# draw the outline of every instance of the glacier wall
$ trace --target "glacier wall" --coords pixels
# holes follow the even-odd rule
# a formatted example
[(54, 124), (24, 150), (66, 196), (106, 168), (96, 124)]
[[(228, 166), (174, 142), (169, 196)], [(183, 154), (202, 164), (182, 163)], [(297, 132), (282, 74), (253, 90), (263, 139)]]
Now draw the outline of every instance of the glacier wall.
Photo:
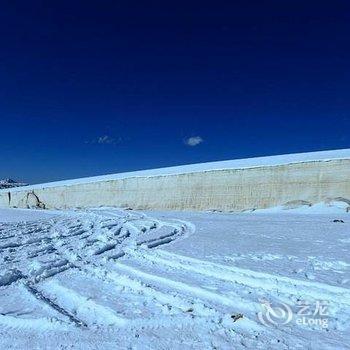
[(350, 201), (350, 159), (333, 159), (335, 160), (310, 161), (270, 166), (262, 166), (240, 169), (231, 169), (213, 170), (174, 174), (149, 176), (138, 176), (105, 180), (101, 180), (82, 183), (73, 182), (69, 184), (46, 185), (4, 190), (0, 190), (0, 206), (24, 208), (33, 207), (50, 208), (69, 208), (106, 206), (129, 207), (135, 209), (211, 210), (238, 211), (270, 207), (281, 205), (297, 203), (301, 201), (313, 204), (323, 201), (338, 198)]

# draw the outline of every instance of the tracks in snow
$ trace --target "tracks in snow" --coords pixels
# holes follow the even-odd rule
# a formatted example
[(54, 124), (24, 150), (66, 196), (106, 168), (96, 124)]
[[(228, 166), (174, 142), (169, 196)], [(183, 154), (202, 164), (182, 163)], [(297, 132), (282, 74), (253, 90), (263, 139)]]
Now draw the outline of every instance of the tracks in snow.
[[(79, 327), (86, 327), (98, 325), (115, 325), (122, 326), (126, 321), (111, 309), (94, 302), (93, 297), (84, 297), (74, 290), (60, 284), (57, 279), (62, 275), (70, 274), (77, 270), (81, 275), (83, 270), (105, 265), (110, 261), (114, 261), (136, 250), (145, 248), (149, 249), (173, 242), (189, 233), (192, 225), (177, 221), (165, 222), (150, 218), (142, 214), (128, 212), (111, 209), (93, 210), (85, 212), (71, 212), (67, 215), (61, 215), (51, 219), (27, 223), (12, 223), (0, 224), (0, 255), (1, 259), (0, 286), (2, 292), (8, 288), (24, 286), (24, 289), (46, 308), (50, 308), (63, 322), (67, 322)], [(0, 308), (1, 323), (7, 322), (13, 325), (11, 306)], [(26, 322), (26, 319), (21, 319), (17, 326), (31, 324), (36, 328), (38, 322)], [(48, 319), (42, 318), (43, 322)]]
[(186, 271), (192, 274), (196, 274), (204, 276), (208, 278), (217, 280), (219, 285), (220, 282), (226, 282), (249, 288), (259, 289), (265, 292), (273, 293), (277, 295), (293, 296), (297, 298), (304, 297), (311, 301), (316, 300), (322, 300), (331, 303), (336, 300), (338, 305), (340, 299), (342, 306), (350, 306), (350, 290), (348, 289), (316, 282), (305, 281), (282, 276), (273, 275), (235, 267), (227, 266), (170, 253), (162, 250), (157, 250), (143, 254), (138, 251), (132, 255), (138, 260), (150, 264), (156, 264), (174, 270)]
[[(301, 298), (311, 301), (322, 300), (329, 302), (335, 319), (337, 310), (350, 308), (350, 292), (346, 289), (308, 281), (304, 281), (252, 271), (200, 260), (167, 252), (159, 248), (193, 233), (195, 228), (189, 223), (176, 220), (161, 221), (142, 214), (111, 209), (102, 209), (83, 212), (71, 212), (67, 215), (61, 215), (48, 220), (30, 223), (0, 224), (0, 254), (1, 260), (0, 285), (0, 314), (0, 324), (8, 329), (27, 329), (42, 330), (72, 327), (87, 329), (98, 327), (110, 328), (147, 329), (156, 333), (162, 328), (180, 327), (203, 327), (213, 333), (233, 329), (254, 341), (263, 332), (270, 334), (271, 338), (278, 336), (282, 339), (289, 330), (267, 329), (257, 322), (256, 314), (261, 308), (260, 299), (268, 296), (275, 300), (293, 304)], [(16, 302), (29, 312), (24, 316), (14, 312)], [(234, 322), (232, 316), (244, 314), (244, 319)], [(12, 294), (18, 296), (17, 300), (11, 298)]]

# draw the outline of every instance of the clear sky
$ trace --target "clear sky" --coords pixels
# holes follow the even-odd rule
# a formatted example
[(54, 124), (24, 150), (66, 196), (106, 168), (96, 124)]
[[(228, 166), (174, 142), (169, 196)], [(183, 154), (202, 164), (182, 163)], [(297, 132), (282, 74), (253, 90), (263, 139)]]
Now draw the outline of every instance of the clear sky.
[(1, 2), (0, 21), (0, 178), (10, 177), (31, 183), (199, 162), (278, 154), (350, 147), (350, 5), (349, 1), (190, 1), (14, 1)]

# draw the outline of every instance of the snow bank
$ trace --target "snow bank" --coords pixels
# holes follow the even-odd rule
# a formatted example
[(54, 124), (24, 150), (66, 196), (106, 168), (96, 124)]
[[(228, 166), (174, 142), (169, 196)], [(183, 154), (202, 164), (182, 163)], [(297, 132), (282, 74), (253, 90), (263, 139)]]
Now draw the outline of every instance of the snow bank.
[[(120, 173), (107, 175), (90, 177), (39, 184), (30, 186), (26, 186), (25, 190), (62, 186), (66, 186), (122, 179), (137, 177), (150, 177), (183, 174), (210, 171), (214, 170), (235, 169), (241, 169), (289, 164), (316, 161), (326, 161), (338, 159), (350, 159), (350, 149), (343, 149), (341, 150), (323, 151), (282, 155), (261, 157), (202, 163), (178, 166), (154, 169), (137, 171)], [(11, 190), (11, 192), (24, 190), (23, 188), (19, 187)]]
[(50, 209), (109, 206), (138, 209), (198, 210), (212, 210), (235, 211), (252, 210), (280, 206), (291, 208), (340, 199), (350, 204), (350, 188), (349, 184), (350, 164), (350, 150), (332, 151), (269, 157), (200, 164), (111, 175), (57, 182), (12, 189), (0, 192), (0, 207), (11, 207), (26, 208), (34, 207)]

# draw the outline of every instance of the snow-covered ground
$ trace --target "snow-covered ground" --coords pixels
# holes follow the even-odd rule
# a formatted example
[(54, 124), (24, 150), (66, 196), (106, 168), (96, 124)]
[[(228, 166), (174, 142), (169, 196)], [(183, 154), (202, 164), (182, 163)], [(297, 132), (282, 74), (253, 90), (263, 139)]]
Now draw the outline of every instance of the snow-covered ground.
[(291, 210), (275, 209), (251, 213), (235, 214), (195, 212), (140, 212), (103, 208), (80, 211), (39, 211), (8, 209), (0, 210), (0, 347), (6, 349), (56, 348), (99, 349), (316, 349), (348, 349), (350, 341), (350, 215), (340, 206), (318, 206)]

